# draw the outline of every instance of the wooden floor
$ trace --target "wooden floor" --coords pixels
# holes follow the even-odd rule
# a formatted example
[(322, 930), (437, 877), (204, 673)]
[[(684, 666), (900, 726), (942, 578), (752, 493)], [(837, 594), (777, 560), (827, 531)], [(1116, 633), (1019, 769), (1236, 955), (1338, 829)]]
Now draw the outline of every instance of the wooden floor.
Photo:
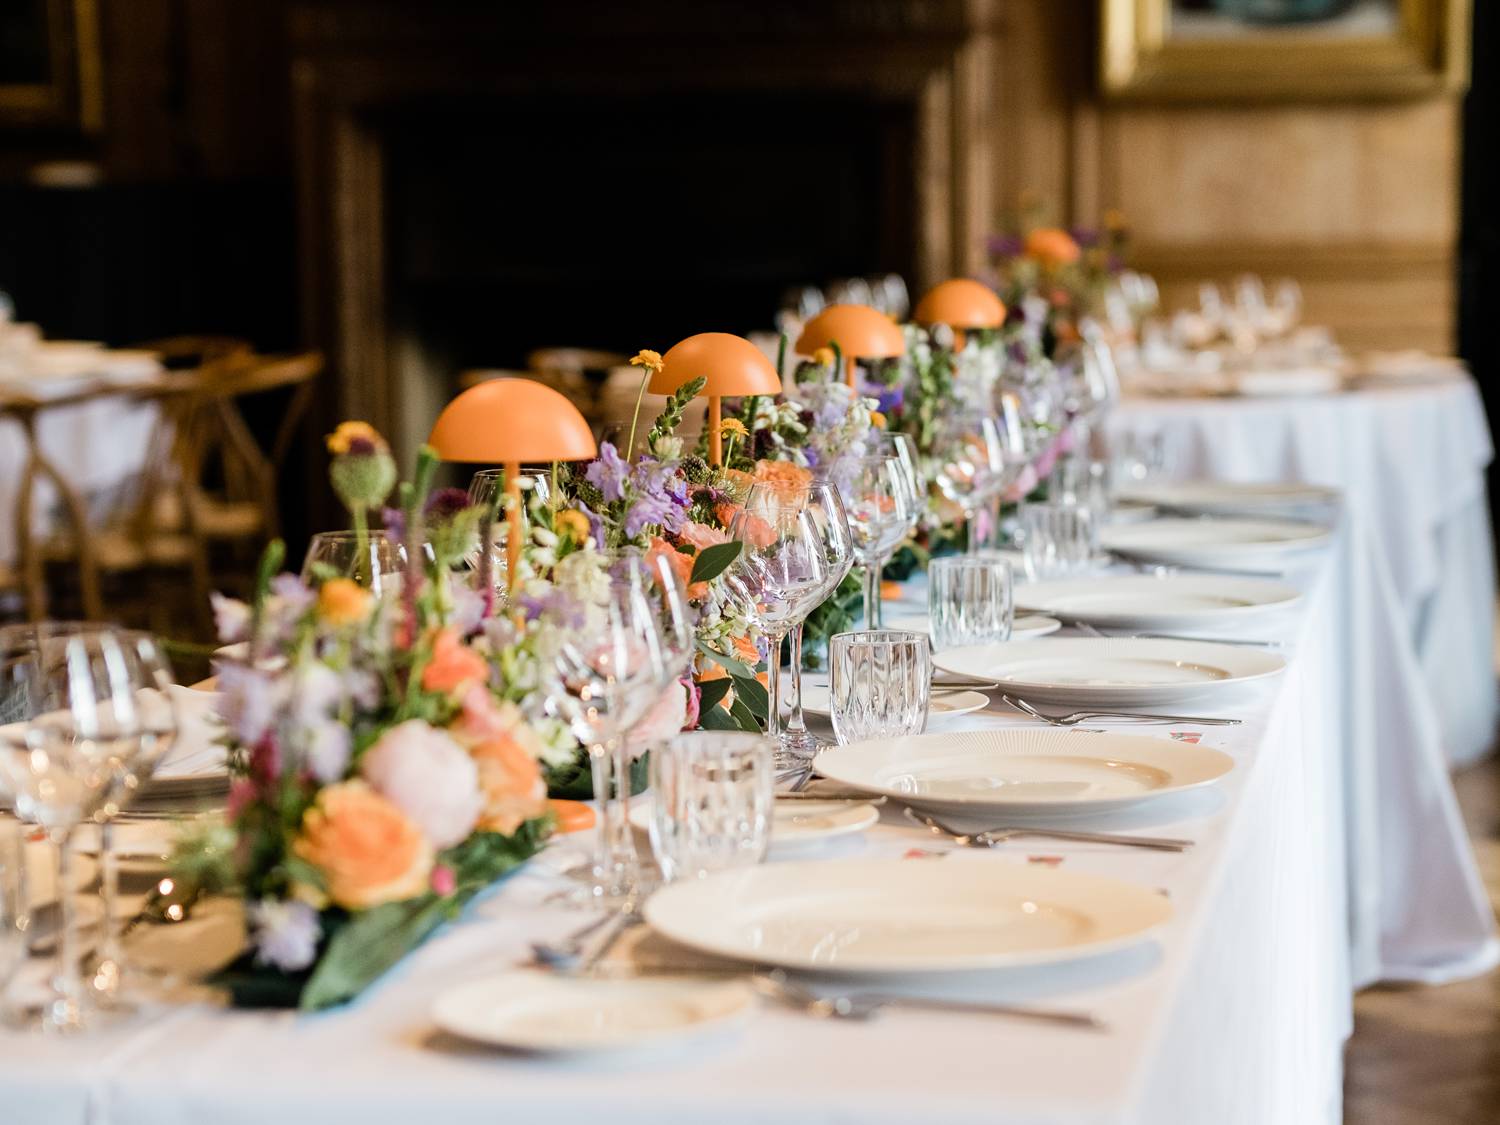
[[(1345, 1125), (1500, 1125), (1500, 972), (1493, 972), (1482, 979), (1433, 988), (1375, 988), (1357, 996), (1355, 1030), (1346, 1055)], [(1493, 760), (1459, 773), (1454, 781), (1492, 902), (1500, 908), (1500, 763)]]

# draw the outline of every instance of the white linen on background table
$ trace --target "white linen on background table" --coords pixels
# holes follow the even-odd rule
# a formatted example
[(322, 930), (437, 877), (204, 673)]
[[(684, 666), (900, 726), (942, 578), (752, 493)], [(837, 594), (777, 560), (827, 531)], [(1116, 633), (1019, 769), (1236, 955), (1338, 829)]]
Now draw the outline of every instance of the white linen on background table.
[[(100, 493), (122, 484), (143, 469), (150, 435), (159, 413), (156, 405), (120, 395), (111, 395), (42, 410), (37, 419), (37, 435), (42, 450), (82, 496)], [(13, 564), (19, 553), (16, 524), (20, 481), (27, 455), (23, 431), (16, 420), (0, 417), (0, 565)], [(59, 498), (50, 481), (40, 481), (33, 496), (33, 532), (40, 534), (48, 532), (50, 511)]]
[(1494, 452), (1477, 385), (1462, 377), (1421, 386), (1372, 388), (1334, 395), (1276, 399), (1126, 399), (1108, 420), (1111, 434), (1162, 435), (1169, 477), (1251, 482), (1302, 482), (1336, 487), (1366, 530), (1366, 541), (1389, 578), (1382, 585), (1394, 599), (1406, 627), (1405, 645), (1414, 651), (1428, 686), (1439, 743), (1450, 763), (1461, 764), (1482, 758), (1494, 740), (1498, 703), (1493, 667), (1494, 561), (1484, 472)]
[[(1351, 951), (1348, 878), (1372, 879), (1371, 866), (1345, 862), (1350, 793), (1342, 695), (1345, 631), (1340, 624), (1347, 557), (1333, 551), (1298, 581), (1310, 596), (1268, 624), (1295, 643), (1284, 677), (1236, 689), (1210, 712), (1243, 716), (1245, 726), (1206, 729), (1201, 743), (1230, 753), (1238, 767), (1215, 787), (1097, 821), (1101, 827), (1189, 836), (1198, 844), (1182, 855), (1037, 840), (1016, 840), (996, 851), (912, 862), (1023, 862), (1032, 854), (1064, 855), (1068, 867), (1168, 890), (1177, 914), (1158, 940), (1099, 961), (948, 986), (971, 998), (1010, 998), (1097, 1012), (1111, 1027), (1101, 1034), (974, 1017), (895, 1013), (868, 1024), (825, 1022), (770, 1008), (737, 1036), (698, 1044), (680, 1054), (617, 1061), (524, 1059), (476, 1049), (438, 1036), (428, 1014), (438, 991), (524, 961), (529, 941), (560, 936), (578, 925), (579, 916), (544, 901), (557, 884), (555, 850), (497, 889), (347, 1010), (306, 1017), (186, 1008), (102, 1042), (82, 1060), (76, 1043), (0, 1034), (0, 1100), (27, 1120), (95, 1125), (343, 1121), (397, 1125), (424, 1118), (458, 1124), (541, 1115), (558, 1122), (760, 1122), (814, 1123), (955, 1120), (1023, 1125), (1242, 1125), (1336, 1123), (1340, 1115), (1342, 1042), (1350, 1030)], [(890, 812), (867, 836), (824, 845), (823, 856), (899, 856), (911, 848), (954, 850)], [(1019, 718), (993, 711), (946, 720), (934, 729), (1005, 728)], [(1455, 861), (1433, 857), (1452, 839), (1439, 824), (1425, 858), (1428, 881), (1450, 878)], [(1378, 785), (1406, 785), (1408, 778), (1377, 772)], [(1466, 937), (1484, 946), (1488, 931)]]

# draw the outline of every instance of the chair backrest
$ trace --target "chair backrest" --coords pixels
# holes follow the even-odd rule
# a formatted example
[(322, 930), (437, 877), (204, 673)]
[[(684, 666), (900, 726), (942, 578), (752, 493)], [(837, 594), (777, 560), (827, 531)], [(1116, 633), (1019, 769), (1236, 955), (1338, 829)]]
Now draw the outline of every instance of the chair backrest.
[(135, 348), (156, 353), (168, 370), (198, 369), (232, 356), (253, 354), (253, 348), (249, 342), (236, 337), (212, 335), (182, 335), (141, 343)]
[(531, 351), (527, 357), (528, 367), (537, 372), (562, 372), (582, 375), (592, 373), (602, 375), (612, 368), (629, 363), (629, 356), (604, 350), (569, 347), (548, 347)]

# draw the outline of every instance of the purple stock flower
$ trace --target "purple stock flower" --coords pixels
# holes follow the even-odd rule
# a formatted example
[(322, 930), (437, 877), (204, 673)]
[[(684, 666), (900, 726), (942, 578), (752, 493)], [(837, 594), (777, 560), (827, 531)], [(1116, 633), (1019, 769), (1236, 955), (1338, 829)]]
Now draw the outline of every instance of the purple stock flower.
[(401, 547), (404, 543), (406, 534), (405, 512), (398, 508), (385, 508), (382, 514), (382, 521), (386, 536), (393, 546)]
[(625, 516), (624, 527), (626, 536), (633, 538), (641, 533), (647, 526), (656, 525), (672, 530), (668, 525), (675, 519), (677, 526), (682, 522), (681, 510), (671, 503), (664, 493), (642, 495), (631, 505)]
[(247, 639), (252, 615), (250, 606), (243, 601), (227, 597), (217, 592), (211, 592), (210, 598), (217, 636), (222, 644), (233, 644)]
[(221, 696), (219, 710), (229, 730), (240, 743), (249, 746), (259, 743), (271, 729), (281, 707), (280, 691), (268, 675), (246, 665), (234, 662), (226, 662), (216, 666), (218, 688)]
[(276, 575), (270, 582), (270, 593), (278, 600), (280, 612), (290, 617), (299, 617), (316, 601), (316, 593), (297, 576), (289, 573)]
[(904, 404), (904, 388), (897, 386), (884, 388), (877, 396), (877, 411), (884, 414), (889, 414), (899, 409)]
[(600, 445), (598, 459), (591, 463), (585, 473), (586, 480), (599, 490), (606, 502), (613, 502), (622, 498), (625, 481), (629, 473), (629, 468), (612, 443), (606, 442)]
[(1023, 242), (1017, 235), (992, 235), (987, 241), (987, 248), (990, 255), (997, 257), (1012, 257), (1017, 256), (1022, 252)]
[(596, 546), (601, 548), (605, 547), (605, 532), (602, 519), (585, 504), (581, 500), (576, 502), (576, 508), (588, 519), (590, 526), (590, 536)]
[(1071, 235), (1080, 248), (1088, 249), (1098, 245), (1100, 238), (1100, 232), (1095, 228), (1081, 227), (1072, 229)]

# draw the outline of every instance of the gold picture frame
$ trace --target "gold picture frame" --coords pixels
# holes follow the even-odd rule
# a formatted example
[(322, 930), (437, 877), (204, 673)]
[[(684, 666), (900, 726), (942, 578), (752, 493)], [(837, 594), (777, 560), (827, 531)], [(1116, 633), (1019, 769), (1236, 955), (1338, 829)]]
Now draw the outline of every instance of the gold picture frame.
[[(1333, 20), (1323, 26), (1233, 27), (1234, 17), (1203, 18), (1180, 11), (1182, 0), (1100, 0), (1099, 79), (1103, 93), (1111, 98), (1174, 101), (1225, 101), (1413, 98), (1463, 90), (1468, 78), (1470, 0), (1365, 0), (1364, 10), (1390, 8), (1383, 16), (1390, 26), (1373, 34), (1360, 24), (1344, 35)], [(1196, 19), (1195, 33), (1174, 33), (1174, 20)]]
[(7, 10), (7, 46), (15, 56), (0, 55), (0, 126), (12, 126), (97, 131), (103, 123), (102, 65), (97, 0), (34, 0)]

